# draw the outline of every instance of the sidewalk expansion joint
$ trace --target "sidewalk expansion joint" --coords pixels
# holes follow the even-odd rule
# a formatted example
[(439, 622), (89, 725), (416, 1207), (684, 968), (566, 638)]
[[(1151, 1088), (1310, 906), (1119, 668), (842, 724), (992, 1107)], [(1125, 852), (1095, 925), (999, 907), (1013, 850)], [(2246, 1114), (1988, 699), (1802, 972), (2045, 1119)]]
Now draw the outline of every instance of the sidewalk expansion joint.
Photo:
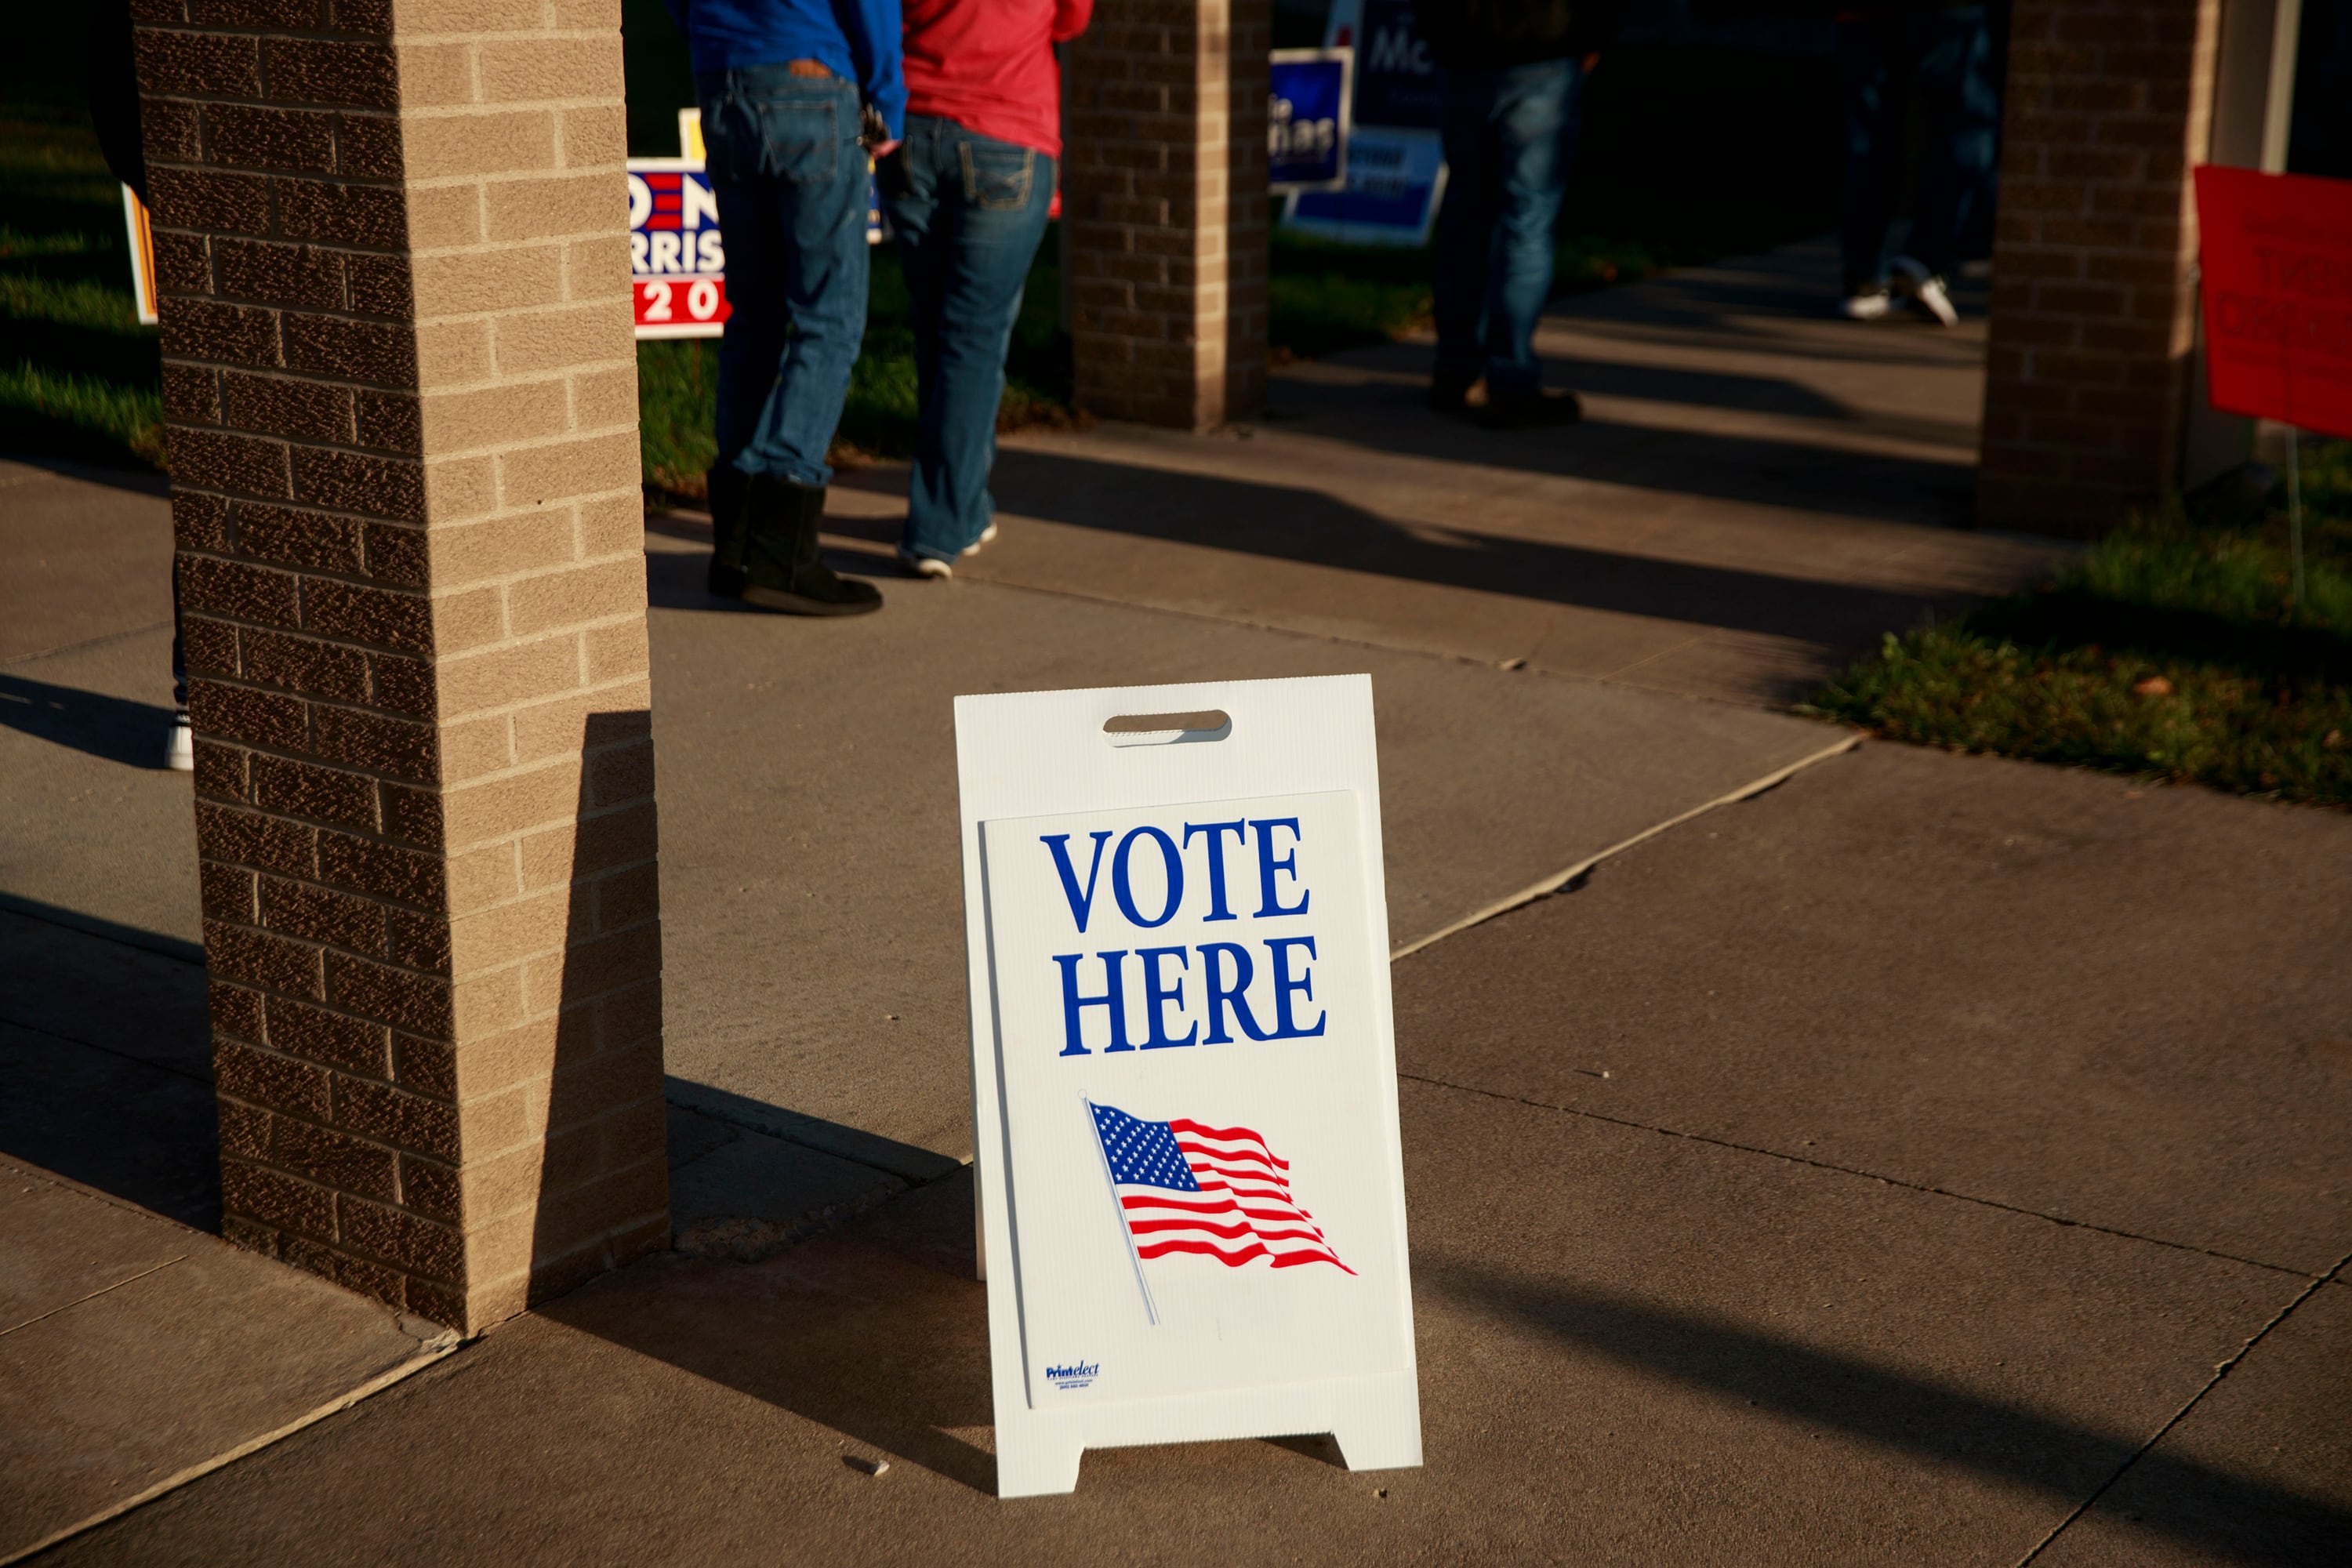
[(30, 1318), (0, 1329), (1, 1338), (43, 1321), (184, 1261), (187, 1256), (184, 1253)]
[(0, 659), (0, 668), (12, 668), (72, 653), (92, 649), (170, 628), (173, 623), (166, 620), (137, 626), (79, 642), (56, 646)]
[(0, 1015), (0, 1026), (38, 1035), (177, 1077), (211, 1089), (216, 1087), (210, 1074), (201, 1074), (98, 1043)]
[[(184, 1468), (140, 1491), (0, 1559), (0, 1568), (31, 1558), (63, 1542), (87, 1532), (350, 1408), (445, 1359), (470, 1342), (453, 1330), (444, 1330), (430, 1338), (420, 1338), (416, 1353), (362, 1384), (275, 1428)], [(404, 1320), (403, 1330), (415, 1336), (417, 1331)]]
[(2302, 1268), (2096, 1224), (1881, 1173), (1581, 1108), (1551, 1102), (1400, 1070), (1399, 1079), (1623, 1127), (1862, 1179), (2038, 1220), (2062, 1227), (2078, 1228), (2114, 1237), (2311, 1280), (2315, 1287), (2344, 1267), (2343, 1261), (2316, 1279)]
[(2348, 1254), (2322, 1274), (2305, 1277), (2305, 1284), (2290, 1301), (2243, 1342), (2238, 1350), (2217, 1365), (2202, 1385), (2104, 1480), (2020, 1560), (2017, 1568), (2028, 1568), (2057, 1538), (2100, 1500), (2244, 1360), (2271, 1332), (2285, 1321), (2305, 1301), (2352, 1265), (2352, 1254)]
[(1423, 951), (1445, 939), (1532, 903), (1576, 888), (1600, 864), (1668, 831), (1718, 808), (1749, 800), (1780, 785), (1805, 769), (1856, 749), (1866, 737), (1858, 731), (1844, 735), (1839, 741), (1749, 783), (1658, 823), (1526, 888), (1486, 906), (1436, 931), (1391, 951), (1391, 963)]

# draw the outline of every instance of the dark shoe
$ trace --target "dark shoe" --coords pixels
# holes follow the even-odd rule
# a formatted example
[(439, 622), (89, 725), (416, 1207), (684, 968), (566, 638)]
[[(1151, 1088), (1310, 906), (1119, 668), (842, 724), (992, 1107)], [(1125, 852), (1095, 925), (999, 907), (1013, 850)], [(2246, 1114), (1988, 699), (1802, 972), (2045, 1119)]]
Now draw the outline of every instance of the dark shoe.
[(1490, 392), (1485, 405), (1476, 411), (1477, 423), (1487, 428), (1500, 430), (1556, 426), (1575, 423), (1582, 417), (1580, 399), (1570, 390), (1557, 388), (1538, 388), (1535, 393), (1496, 396)]
[(710, 468), (707, 476), (708, 502), (713, 524), (714, 546), (708, 578), (709, 590), (713, 595), (728, 598), (741, 598), (747, 583), (744, 566), (747, 534), (745, 506), (750, 478), (730, 462), (723, 462)]
[(745, 603), (787, 614), (845, 616), (879, 609), (882, 595), (870, 583), (837, 576), (818, 559), (818, 532), (826, 490), (761, 474), (749, 479), (744, 505), (748, 539), (745, 555), (747, 584), (740, 596)]

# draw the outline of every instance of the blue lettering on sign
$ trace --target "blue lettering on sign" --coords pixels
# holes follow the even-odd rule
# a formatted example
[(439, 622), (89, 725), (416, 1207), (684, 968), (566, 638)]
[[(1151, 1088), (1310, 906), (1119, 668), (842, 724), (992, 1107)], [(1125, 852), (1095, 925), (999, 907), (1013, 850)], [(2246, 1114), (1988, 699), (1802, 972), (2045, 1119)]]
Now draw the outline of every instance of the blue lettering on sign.
[(1083, 895), (1078, 888), (1067, 852), (1068, 834), (1041, 837), (1050, 848), (1079, 934), (1085, 933), (1098, 878), (1103, 847), (1112, 835), (1108, 829), (1092, 834), (1093, 855)]
[[(1328, 1012), (1317, 1006), (1310, 1020), (1300, 1016), (1315, 1004), (1313, 964), (1318, 956), (1316, 937), (1301, 934), (1257, 939), (1050, 954), (1057, 969), (1066, 1028), (1060, 1057), (1092, 1056), (1086, 1027), (1091, 1009), (1102, 1009), (1102, 1055), (1234, 1043), (1234, 1029), (1254, 1043), (1323, 1037)], [(1090, 832), (1091, 851), (1083, 882), (1070, 851), (1071, 834), (1041, 835), (1077, 934), (1085, 935), (1096, 907), (1107, 847), (1118, 840), (1109, 855), (1112, 899), (1128, 926), (1142, 931), (1166, 926), (1185, 905), (1188, 888), (1206, 890), (1202, 922), (1234, 921), (1226, 851), (1255, 837), (1258, 894), (1254, 921), (1307, 916), (1313, 898), (1299, 863), (1304, 842), (1299, 817), (1183, 824), (1181, 843), (1154, 825)], [(1139, 845), (1144, 866), (1158, 860), (1158, 889), (1135, 887)], [(1202, 876), (1188, 879), (1185, 861), (1198, 839)], [(1254, 1007), (1249, 994), (1262, 971), (1270, 992)], [(1130, 994), (1140, 999), (1140, 1038), (1129, 1005)], [(1253, 947), (1264, 949), (1263, 972)], [(1130, 991), (1130, 963), (1139, 981)]]
[(1342, 98), (1348, 71), (1342, 58), (1275, 59), (1269, 67), (1268, 134), (1268, 175), (1270, 189), (1335, 185), (1344, 174), (1346, 154)]
[[(1181, 862), (1175, 844), (1162, 830), (1146, 826), (1132, 830), (1122, 838), (1113, 862), (1113, 890), (1121, 911), (1132, 925), (1152, 930), (1171, 921), (1181, 904), (1183, 884)], [(1129, 877), (1129, 856), (1138, 838), (1146, 837), (1156, 843), (1161, 854), (1165, 875), (1165, 904), (1155, 919), (1144, 919), (1135, 906)]]
[(1082, 1362), (1050, 1365), (1045, 1370), (1047, 1380), (1057, 1387), (1065, 1389), (1080, 1388), (1087, 1386), (1099, 1374), (1100, 1363)]
[(1211, 912), (1202, 918), (1206, 921), (1232, 921), (1237, 919), (1227, 905), (1225, 866), (1221, 841), (1223, 834), (1231, 833), (1237, 842), (1244, 837), (1244, 822), (1237, 819), (1228, 822), (1183, 825), (1183, 844), (1189, 848), (1195, 835), (1205, 834), (1209, 837), (1206, 859), (1211, 896)]

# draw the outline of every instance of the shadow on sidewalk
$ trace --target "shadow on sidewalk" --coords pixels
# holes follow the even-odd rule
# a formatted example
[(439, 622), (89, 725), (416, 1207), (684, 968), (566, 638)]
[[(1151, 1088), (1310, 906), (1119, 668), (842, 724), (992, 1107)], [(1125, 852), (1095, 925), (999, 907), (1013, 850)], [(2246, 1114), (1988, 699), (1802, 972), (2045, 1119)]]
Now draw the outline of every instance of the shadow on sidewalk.
[(7, 1062), (7, 1086), (0, 1097), (0, 1152), (200, 1229), (217, 1231), (220, 1209), (217, 1115), (210, 1072), (210, 1031), (201, 950), (154, 933), (127, 930), (68, 911), (13, 897), (0, 906), (0, 1049)]
[(755, 1264), (695, 1259), (673, 1254), (608, 1277), (540, 1309), (541, 1315), (727, 1386), (992, 1496), (996, 1489), (994, 1457), (980, 1444), (992, 1419), (985, 1287), (975, 1279), (971, 1177), (968, 1167), (884, 1205), (861, 1221)]
[(1008, 449), (1000, 456), (994, 485), (1003, 510), (1067, 524), (1229, 552), (1588, 608), (1840, 646), (1864, 646), (1887, 630), (1909, 626), (1946, 601), (1931, 595), (1622, 553), (1585, 547), (1425, 525), (1409, 527), (1311, 489), (1269, 485), (1202, 474), (1163, 471), (1034, 449)]
[(169, 708), (0, 673), (0, 725), (110, 762), (150, 770), (162, 769), (173, 713)]
[(2081, 1427), (1770, 1335), (1563, 1282), (1530, 1279), (1472, 1265), (1419, 1268), (1416, 1283), (1637, 1372), (1736, 1397), (1790, 1417), (2053, 1495), (2069, 1506), (2084, 1501), (2129, 1466), (2139, 1471), (2137, 1491), (2166, 1505), (2137, 1516), (2137, 1526), (2237, 1562), (2284, 1567), (2352, 1560), (2352, 1515), (2331, 1505), (2210, 1468), (2171, 1452), (2138, 1453), (2146, 1435), (2122, 1436)]
[[(18, 463), (59, 476), (162, 499), (169, 499), (170, 482), (166, 475), (151, 468), (77, 461), (21, 449), (0, 451), (0, 460)], [(110, 343), (121, 341), (116, 334), (108, 331), (104, 339)], [(152, 361), (143, 373), (151, 378), (155, 374)]]

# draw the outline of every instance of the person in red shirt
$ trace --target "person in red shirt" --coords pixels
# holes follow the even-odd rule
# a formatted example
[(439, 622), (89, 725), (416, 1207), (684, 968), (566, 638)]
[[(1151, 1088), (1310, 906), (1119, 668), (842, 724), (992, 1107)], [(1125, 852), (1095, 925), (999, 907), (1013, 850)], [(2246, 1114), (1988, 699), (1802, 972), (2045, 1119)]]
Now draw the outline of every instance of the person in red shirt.
[(902, 0), (908, 110), (903, 142), (880, 163), (879, 182), (911, 299), (919, 378), (918, 438), (907, 521), (897, 553), (917, 575), (945, 578), (958, 560), (994, 537), (993, 503), (988, 489), (1005, 358), (1029, 268), (1045, 230), (1057, 180), (1059, 154), (1059, 70), (1053, 46), (1079, 36), (1089, 22), (1093, 0)]

